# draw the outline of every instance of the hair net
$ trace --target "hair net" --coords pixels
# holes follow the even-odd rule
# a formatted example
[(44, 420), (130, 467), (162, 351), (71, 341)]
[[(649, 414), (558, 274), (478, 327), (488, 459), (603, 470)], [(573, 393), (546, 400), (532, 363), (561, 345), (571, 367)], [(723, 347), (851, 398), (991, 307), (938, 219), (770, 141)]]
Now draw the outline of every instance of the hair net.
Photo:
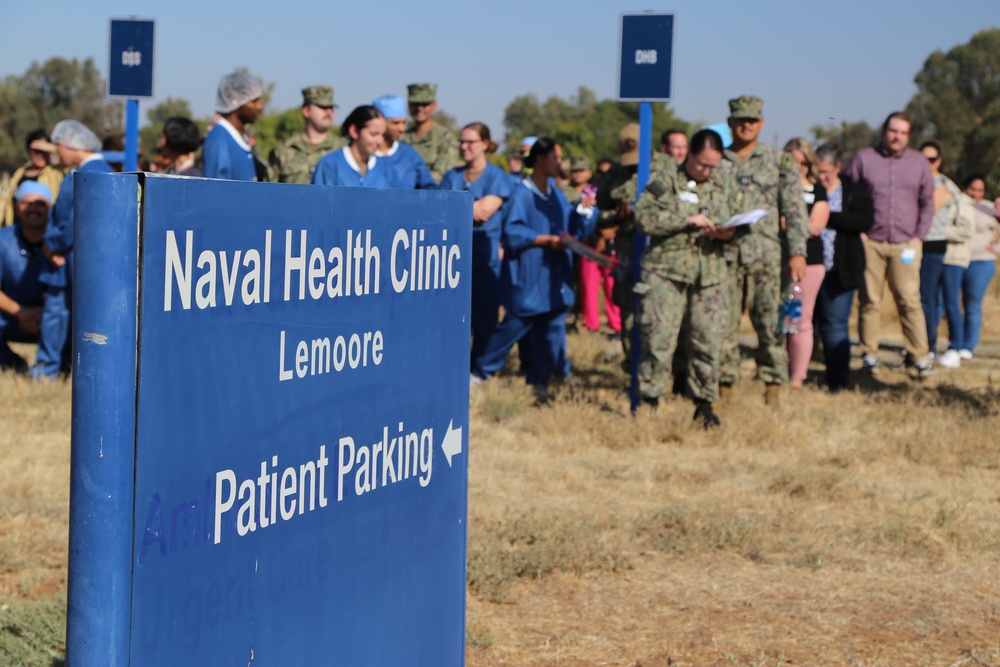
[(216, 105), (216, 111), (222, 114), (227, 114), (231, 113), (245, 104), (261, 97), (262, 89), (258, 81), (251, 75), (241, 72), (234, 72), (222, 77), (218, 87)]
[(77, 120), (63, 120), (56, 124), (51, 135), (52, 143), (74, 149), (96, 152), (102, 150), (102, 143), (98, 136)]

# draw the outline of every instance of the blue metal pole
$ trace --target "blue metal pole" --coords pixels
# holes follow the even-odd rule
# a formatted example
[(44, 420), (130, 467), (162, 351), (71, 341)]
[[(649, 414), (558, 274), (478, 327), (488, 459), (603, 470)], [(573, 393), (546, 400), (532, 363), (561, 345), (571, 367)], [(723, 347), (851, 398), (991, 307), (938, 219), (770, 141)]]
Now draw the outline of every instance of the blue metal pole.
[[(639, 150), (639, 159), (637, 177), (636, 203), (649, 180), (651, 163), (653, 112), (652, 103), (643, 101), (640, 105), (639, 123), (640, 127)], [(633, 324), (631, 334), (631, 378), (630, 393), (631, 411), (634, 415), (640, 401), (638, 390), (638, 372), (641, 347), (641, 339), (639, 321), (639, 297), (633, 292), (632, 299)], [(631, 261), (632, 285), (638, 284), (641, 279), (641, 259), (649, 238), (635, 226), (633, 233), (633, 249)]]
[(75, 177), (75, 217), (76, 231), (73, 316), (72, 420), (66, 662), (69, 667), (126, 667), (129, 663), (134, 481), (135, 467), (138, 247), (139, 209), (137, 175), (78, 173)]
[(136, 99), (130, 99), (126, 101), (125, 138), (125, 151), (124, 170), (127, 172), (133, 172), (138, 170), (138, 136), (139, 114), (139, 101)]

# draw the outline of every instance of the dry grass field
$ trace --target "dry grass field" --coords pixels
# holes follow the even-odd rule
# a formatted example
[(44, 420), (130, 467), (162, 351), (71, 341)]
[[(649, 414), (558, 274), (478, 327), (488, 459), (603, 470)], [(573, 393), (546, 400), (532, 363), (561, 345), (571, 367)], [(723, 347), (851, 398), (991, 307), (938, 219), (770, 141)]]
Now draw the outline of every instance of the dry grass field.
[[(919, 383), (907, 379), (898, 362), (899, 329), (886, 313), (884, 373), (834, 396), (813, 383), (768, 409), (748, 358), (735, 398), (720, 413), (724, 427), (708, 433), (692, 427), (692, 404), (677, 399), (629, 417), (619, 347), (601, 334), (570, 334), (575, 379), (558, 390), (552, 406), (533, 408), (531, 394), (515, 374), (500, 376), (474, 389), (471, 402), (467, 662), (471, 667), (537, 665), (701, 666), (860, 665), (1000, 665), (1000, 292), (995, 284), (987, 301), (983, 343), (975, 360)], [(0, 666), (61, 664), (65, 598), (70, 405), (68, 384), (34, 385), (7, 375), (0, 382)]]

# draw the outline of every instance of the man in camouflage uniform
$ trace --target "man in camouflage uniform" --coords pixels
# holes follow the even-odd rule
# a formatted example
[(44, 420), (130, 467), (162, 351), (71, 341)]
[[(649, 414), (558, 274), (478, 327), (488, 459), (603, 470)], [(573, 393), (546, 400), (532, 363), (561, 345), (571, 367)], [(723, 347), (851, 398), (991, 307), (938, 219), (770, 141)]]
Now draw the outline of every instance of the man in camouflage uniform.
[(330, 131), (334, 121), (333, 88), (328, 86), (312, 86), (302, 89), (303, 100), (302, 109), (305, 125), (303, 132), (296, 134), (273, 148), (269, 156), (269, 168), (271, 180), (276, 182), (310, 184), (315, 166), (323, 156), (346, 145), (346, 139)]
[(733, 134), (733, 143), (725, 152), (724, 156), (743, 193), (743, 210), (759, 209), (770, 211), (768, 215), (754, 224), (740, 227), (726, 254), (730, 271), (730, 298), (728, 327), (722, 353), (721, 382), (723, 399), (740, 375), (740, 356), (737, 334), (743, 311), (747, 307), (758, 338), (756, 357), (757, 375), (766, 385), (765, 401), (773, 406), (779, 401), (779, 387), (788, 381), (788, 363), (784, 336), (779, 333), (780, 312), (782, 308), (782, 241), (780, 237), (780, 218), (784, 218), (791, 279), (800, 278), (805, 274), (805, 247), (808, 236), (807, 214), (798, 167), (790, 154), (780, 153), (758, 141), (763, 124), (762, 101), (759, 97), (745, 95), (729, 101), (730, 115), (728, 122)]
[(459, 164), (459, 144), (456, 135), (446, 128), (436, 124), (432, 116), (437, 109), (436, 94), (437, 85), (428, 83), (416, 83), (408, 85), (408, 102), (412, 123), (400, 139), (417, 150), (423, 158), (435, 181), (439, 183), (445, 173)]
[(720, 351), (725, 331), (729, 297), (724, 249), (734, 234), (733, 229), (722, 229), (717, 226), (742, 210), (742, 193), (729, 170), (719, 169), (723, 162), (722, 140), (713, 130), (702, 130), (692, 137), (690, 153), (681, 165), (669, 157), (651, 178), (636, 206), (636, 226), (651, 238), (642, 258), (642, 279), (633, 289), (642, 296), (639, 311), (642, 344), (639, 371), (639, 394), (645, 402), (655, 404), (668, 387), (674, 352), (678, 345), (682, 322), (687, 318), (689, 324), (687, 339), (679, 342), (688, 347), (688, 390), (696, 405), (695, 418), (706, 428), (718, 426), (720, 422), (711, 408), (718, 398)]

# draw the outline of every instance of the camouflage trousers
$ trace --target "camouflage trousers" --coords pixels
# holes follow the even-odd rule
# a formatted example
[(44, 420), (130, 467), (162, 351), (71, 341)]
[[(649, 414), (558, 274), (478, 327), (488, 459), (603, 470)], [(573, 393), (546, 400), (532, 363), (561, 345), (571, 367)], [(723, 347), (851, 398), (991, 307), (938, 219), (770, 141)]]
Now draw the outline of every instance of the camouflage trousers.
[[(687, 350), (688, 392), (692, 398), (713, 401), (718, 399), (720, 351), (725, 329), (729, 289), (725, 283), (709, 286), (680, 283), (647, 271), (642, 282), (635, 288), (642, 296), (638, 315), (642, 334), (639, 370), (639, 394), (645, 398), (659, 397), (671, 388), (671, 372), (675, 351), (679, 345)], [(679, 336), (686, 316), (689, 325), (686, 337)]]
[(776, 262), (759, 262), (746, 266), (735, 263), (729, 263), (729, 311), (728, 326), (722, 348), (721, 376), (720, 381), (724, 384), (735, 384), (740, 378), (740, 353), (738, 341), (738, 328), (744, 310), (748, 309), (751, 321), (758, 338), (758, 345), (755, 357), (758, 378), (768, 384), (785, 384), (788, 378), (788, 361), (785, 346), (785, 336), (779, 332), (780, 315), (782, 304), (781, 288), (782, 276), (782, 263)]

